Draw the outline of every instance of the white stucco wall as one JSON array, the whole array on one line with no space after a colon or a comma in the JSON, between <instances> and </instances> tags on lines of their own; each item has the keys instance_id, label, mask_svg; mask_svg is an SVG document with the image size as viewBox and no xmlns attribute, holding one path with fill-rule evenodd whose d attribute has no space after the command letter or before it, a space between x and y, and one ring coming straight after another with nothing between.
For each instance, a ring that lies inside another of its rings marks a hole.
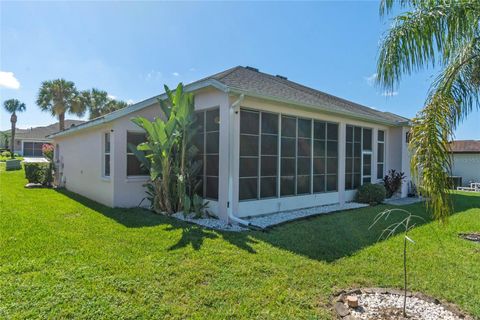
<instances>
[{"instance_id":1,"label":"white stucco wall","mask_svg":"<svg viewBox=\"0 0 480 320\"><path fill-rule=\"evenodd\" d=\"M106 205L113 206L113 184L110 178L102 178L102 163L103 137L102 133L110 131L112 127L111 125L105 125L100 127L80 131L74 134L64 137L59 137L54 140L54 144L59 146L59 163L56 165L62 174L61 180L63 185L69 190Z\"/></svg>"},{"instance_id":2,"label":"white stucco wall","mask_svg":"<svg viewBox=\"0 0 480 320\"><path fill-rule=\"evenodd\" d=\"M469 186L470 182L480 182L480 153L474 153L470 154L468 153L460 154L462 153L453 154L452 175L462 177L462 182L463 186Z\"/></svg>"}]
</instances>

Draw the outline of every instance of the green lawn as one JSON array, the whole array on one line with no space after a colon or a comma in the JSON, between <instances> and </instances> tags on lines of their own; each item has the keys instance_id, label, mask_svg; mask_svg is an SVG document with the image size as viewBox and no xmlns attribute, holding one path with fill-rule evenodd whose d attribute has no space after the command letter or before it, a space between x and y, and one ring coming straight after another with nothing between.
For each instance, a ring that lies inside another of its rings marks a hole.
<instances>
[{"instance_id":1,"label":"green lawn","mask_svg":"<svg viewBox=\"0 0 480 320\"><path fill-rule=\"evenodd\" d=\"M161 318L327 319L333 317L329 307L329 299L335 291L347 288L370 286L402 287L402 237L376 242L381 227L368 230L374 216L388 206L381 206L338 213L282 225L267 233L258 232L226 233L207 230L137 209L111 209L68 192L45 189L23 189L25 181L23 171L5 172L2 164L0 177L0 319L23 318L77 318L90 319ZM455 195L456 213L445 227L432 222L418 227L410 233L416 244L411 247L409 260L411 288L453 303L476 317L480 316L480 245L457 238L459 232L480 231L480 196L463 193ZM413 205L406 208L424 216L422 205Z\"/></svg>"}]
</instances>

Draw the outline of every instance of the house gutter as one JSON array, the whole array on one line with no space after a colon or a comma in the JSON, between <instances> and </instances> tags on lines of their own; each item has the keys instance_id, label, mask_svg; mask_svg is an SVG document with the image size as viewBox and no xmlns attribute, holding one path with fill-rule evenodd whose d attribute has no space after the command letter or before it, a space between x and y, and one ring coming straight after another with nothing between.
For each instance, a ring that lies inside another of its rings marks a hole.
<instances>
[{"instance_id":1,"label":"house gutter","mask_svg":"<svg viewBox=\"0 0 480 320\"><path fill-rule=\"evenodd\" d=\"M319 110L325 113L332 115L343 115L350 118L390 126L395 126L399 127L404 126L408 126L410 121L409 120L403 121L394 121L380 120L376 117L365 115L359 115L352 112L342 111L332 111L322 106L318 105L302 103L290 100L268 95L254 93L233 87L229 87L228 92L234 94L250 96L250 97L292 105L298 106L306 109L313 110Z\"/></svg>"},{"instance_id":2,"label":"house gutter","mask_svg":"<svg viewBox=\"0 0 480 320\"><path fill-rule=\"evenodd\" d=\"M233 128L235 120L235 114L239 109L240 105L244 99L245 95L244 94L240 94L237 100L229 106L229 122L230 126L229 131L229 140L228 163L228 201L227 212L228 224L232 221L242 226L252 229L256 229L265 230L262 227L255 225L250 222L240 218L234 215L233 204L233 187L234 183L233 172L234 163L233 165L234 141L234 132Z\"/></svg>"}]
</instances>

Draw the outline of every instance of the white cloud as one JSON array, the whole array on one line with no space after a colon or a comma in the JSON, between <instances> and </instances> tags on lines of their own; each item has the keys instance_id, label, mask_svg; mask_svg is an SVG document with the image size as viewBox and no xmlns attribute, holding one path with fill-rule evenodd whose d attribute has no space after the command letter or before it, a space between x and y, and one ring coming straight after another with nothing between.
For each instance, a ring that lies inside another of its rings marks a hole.
<instances>
[{"instance_id":1,"label":"white cloud","mask_svg":"<svg viewBox=\"0 0 480 320\"><path fill-rule=\"evenodd\" d=\"M20 87L20 83L15 77L13 72L8 72L0 71L0 86L1 88L14 89L19 89Z\"/></svg>"},{"instance_id":2,"label":"white cloud","mask_svg":"<svg viewBox=\"0 0 480 320\"><path fill-rule=\"evenodd\" d=\"M129 99L125 102L129 105L136 103L133 101L135 100L130 99Z\"/></svg>"},{"instance_id":3,"label":"white cloud","mask_svg":"<svg viewBox=\"0 0 480 320\"><path fill-rule=\"evenodd\" d=\"M177 77L181 75L177 72L173 72L172 75L176 77Z\"/></svg>"},{"instance_id":4,"label":"white cloud","mask_svg":"<svg viewBox=\"0 0 480 320\"><path fill-rule=\"evenodd\" d=\"M116 99L116 96L109 94L108 93L108 98L114 100Z\"/></svg>"},{"instance_id":5,"label":"white cloud","mask_svg":"<svg viewBox=\"0 0 480 320\"><path fill-rule=\"evenodd\" d=\"M383 96L389 97L396 96L400 93L397 91L386 91L382 93L382 97Z\"/></svg>"},{"instance_id":6,"label":"white cloud","mask_svg":"<svg viewBox=\"0 0 480 320\"><path fill-rule=\"evenodd\" d=\"M163 75L162 74L160 71L156 71L152 69L145 77L145 80L149 81L152 80L157 80L161 79Z\"/></svg>"},{"instance_id":7,"label":"white cloud","mask_svg":"<svg viewBox=\"0 0 480 320\"><path fill-rule=\"evenodd\" d=\"M371 75L363 78L365 79L365 80L369 86L373 86L374 85L377 78L377 73L375 73Z\"/></svg>"},{"instance_id":8,"label":"white cloud","mask_svg":"<svg viewBox=\"0 0 480 320\"><path fill-rule=\"evenodd\" d=\"M191 72L197 71L196 70L196 68L193 67L188 70Z\"/></svg>"}]
</instances>

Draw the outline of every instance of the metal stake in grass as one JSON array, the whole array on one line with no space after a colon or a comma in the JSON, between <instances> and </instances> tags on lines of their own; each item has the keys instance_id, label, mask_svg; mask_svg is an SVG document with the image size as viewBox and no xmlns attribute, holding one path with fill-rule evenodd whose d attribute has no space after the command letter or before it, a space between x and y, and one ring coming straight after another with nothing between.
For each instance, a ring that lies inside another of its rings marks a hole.
<instances>
[{"instance_id":1,"label":"metal stake in grass","mask_svg":"<svg viewBox=\"0 0 480 320\"><path fill-rule=\"evenodd\" d=\"M416 243L408 236L408 232L417 225L411 221L416 218L426 222L426 220L419 216L402 209L388 209L376 215L372 225L368 228L370 229L382 219L387 220L393 212L398 212L405 216L400 222L393 223L383 230L379 238L379 239L387 239L396 233L397 231L404 230L403 253L404 284L404 293L403 312L403 316L407 318L406 309L407 287L407 241L411 242L412 244Z\"/></svg>"}]
</instances>

